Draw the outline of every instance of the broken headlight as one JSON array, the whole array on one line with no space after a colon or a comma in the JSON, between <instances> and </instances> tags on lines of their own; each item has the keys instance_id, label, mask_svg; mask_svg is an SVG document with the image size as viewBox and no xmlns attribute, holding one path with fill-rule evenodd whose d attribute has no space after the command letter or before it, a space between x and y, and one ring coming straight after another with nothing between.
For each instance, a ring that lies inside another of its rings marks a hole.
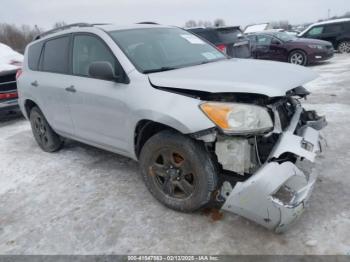
<instances>
[{"instance_id":1,"label":"broken headlight","mask_svg":"<svg viewBox=\"0 0 350 262\"><path fill-rule=\"evenodd\" d=\"M226 133L239 134L243 134L260 133L268 131L272 129L273 125L272 120L266 108L260 106L247 104L237 103L206 102L200 105L200 107L207 116L212 121Z\"/></svg>"}]
</instances>

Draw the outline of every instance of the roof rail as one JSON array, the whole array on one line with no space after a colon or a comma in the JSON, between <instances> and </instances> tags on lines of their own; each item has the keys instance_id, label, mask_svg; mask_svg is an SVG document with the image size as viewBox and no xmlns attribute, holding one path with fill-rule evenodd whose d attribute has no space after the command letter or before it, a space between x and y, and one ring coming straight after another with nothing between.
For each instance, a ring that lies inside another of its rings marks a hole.
<instances>
[{"instance_id":1,"label":"roof rail","mask_svg":"<svg viewBox=\"0 0 350 262\"><path fill-rule=\"evenodd\" d=\"M160 25L158 23L150 21L142 21L144 22L139 22L135 24L143 24L156 25Z\"/></svg>"},{"instance_id":2,"label":"roof rail","mask_svg":"<svg viewBox=\"0 0 350 262\"><path fill-rule=\"evenodd\" d=\"M50 34L51 34L64 30L74 27L90 27L96 25L104 25L102 24L98 24L80 23L74 23L72 24L66 25L56 28L53 29L45 32L41 34L40 34L33 39L36 40L37 40L41 38Z\"/></svg>"}]
</instances>

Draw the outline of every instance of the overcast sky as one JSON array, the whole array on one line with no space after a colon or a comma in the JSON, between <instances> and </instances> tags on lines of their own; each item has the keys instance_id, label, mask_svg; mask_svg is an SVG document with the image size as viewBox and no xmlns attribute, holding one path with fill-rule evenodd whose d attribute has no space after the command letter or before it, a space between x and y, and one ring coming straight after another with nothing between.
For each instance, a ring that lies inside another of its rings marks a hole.
<instances>
[{"instance_id":1,"label":"overcast sky","mask_svg":"<svg viewBox=\"0 0 350 262\"><path fill-rule=\"evenodd\" d=\"M217 18L223 18L227 25L239 25L244 26L248 24L270 21L287 20L292 23L297 23L312 22L319 19L327 18L328 13L328 9L331 9L331 16L336 15L341 15L350 10L350 0L209 0L91 0L59 0L55 1L49 0L1 0L0 23L7 23L37 25L46 29L51 28L54 23L58 21L64 21L68 23L79 22L108 22L120 24L127 24L142 21L154 21L163 24L183 26L187 20L208 20L212 21Z\"/></svg>"}]
</instances>

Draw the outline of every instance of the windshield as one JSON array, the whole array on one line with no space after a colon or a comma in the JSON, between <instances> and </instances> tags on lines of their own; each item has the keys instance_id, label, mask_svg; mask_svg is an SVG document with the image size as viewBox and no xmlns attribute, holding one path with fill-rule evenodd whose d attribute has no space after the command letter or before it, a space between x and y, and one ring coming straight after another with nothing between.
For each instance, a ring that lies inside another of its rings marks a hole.
<instances>
[{"instance_id":1,"label":"windshield","mask_svg":"<svg viewBox=\"0 0 350 262\"><path fill-rule=\"evenodd\" d=\"M147 28L145 29L141 29L121 30L110 32L110 34L113 39L128 57L139 71L145 73L149 73L168 70L211 62L227 58L226 56L215 48L189 32L176 28Z\"/></svg>"},{"instance_id":2,"label":"windshield","mask_svg":"<svg viewBox=\"0 0 350 262\"><path fill-rule=\"evenodd\" d=\"M289 34L285 32L278 32L273 34L275 35L275 36L283 41L287 42L288 41L292 41L296 39L297 37L295 35Z\"/></svg>"}]
</instances>

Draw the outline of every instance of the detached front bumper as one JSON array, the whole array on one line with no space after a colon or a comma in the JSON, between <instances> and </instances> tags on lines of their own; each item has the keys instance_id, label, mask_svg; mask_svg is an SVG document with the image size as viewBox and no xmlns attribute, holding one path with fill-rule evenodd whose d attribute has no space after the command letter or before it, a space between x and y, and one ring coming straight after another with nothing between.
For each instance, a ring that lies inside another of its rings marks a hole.
<instances>
[{"instance_id":1,"label":"detached front bumper","mask_svg":"<svg viewBox=\"0 0 350 262\"><path fill-rule=\"evenodd\" d=\"M281 134L279 139L270 154L268 161L257 170L250 178L243 182L238 182L227 197L222 209L228 211L233 212L249 219L269 229L279 232L285 231L302 213L313 189L317 176L314 172L303 172L300 163L309 162L314 162L316 155L321 152L325 142L319 132L326 124L325 118L316 118L309 121L302 127L297 129L298 123L303 111L302 107L298 105L289 125L287 129ZM277 160L283 153L292 153L299 157L299 161L295 164L289 161L283 162Z\"/></svg>"}]
</instances>

